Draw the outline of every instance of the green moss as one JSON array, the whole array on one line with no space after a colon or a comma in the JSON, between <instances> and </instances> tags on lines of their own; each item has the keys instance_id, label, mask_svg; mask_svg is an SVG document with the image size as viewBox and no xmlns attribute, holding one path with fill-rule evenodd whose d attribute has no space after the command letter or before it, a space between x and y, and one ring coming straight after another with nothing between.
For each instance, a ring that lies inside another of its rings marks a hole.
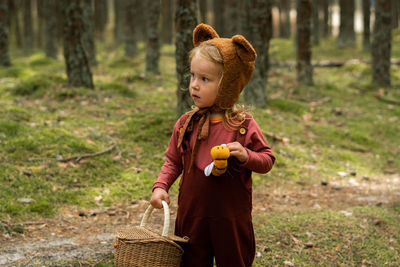
<instances>
[{"instance_id":1,"label":"green moss","mask_svg":"<svg viewBox=\"0 0 400 267\"><path fill-rule=\"evenodd\" d=\"M301 103L294 101L286 99L271 99L269 102L269 107L278 109L279 110L285 112L289 112L298 115L302 115L307 110L307 106Z\"/></svg>"}]
</instances>

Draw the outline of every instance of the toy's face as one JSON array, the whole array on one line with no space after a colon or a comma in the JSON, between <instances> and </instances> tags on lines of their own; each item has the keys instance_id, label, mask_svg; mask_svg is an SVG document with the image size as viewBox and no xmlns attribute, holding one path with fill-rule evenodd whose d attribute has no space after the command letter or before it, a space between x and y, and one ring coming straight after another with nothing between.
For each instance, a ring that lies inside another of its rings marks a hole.
<instances>
[{"instance_id":1,"label":"toy's face","mask_svg":"<svg viewBox=\"0 0 400 267\"><path fill-rule=\"evenodd\" d=\"M211 150L211 155L213 159L228 159L230 155L230 152L227 146L223 145L219 145L221 146L214 146Z\"/></svg>"}]
</instances>

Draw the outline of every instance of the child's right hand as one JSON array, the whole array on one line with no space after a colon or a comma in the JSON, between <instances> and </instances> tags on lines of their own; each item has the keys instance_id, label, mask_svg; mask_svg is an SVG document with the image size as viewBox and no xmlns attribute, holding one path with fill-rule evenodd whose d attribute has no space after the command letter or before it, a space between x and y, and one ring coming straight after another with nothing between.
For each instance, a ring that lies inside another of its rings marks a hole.
<instances>
[{"instance_id":1,"label":"child's right hand","mask_svg":"<svg viewBox=\"0 0 400 267\"><path fill-rule=\"evenodd\" d=\"M160 188L155 188L152 195L150 202L151 205L155 208L159 209L163 208L162 202L160 201L164 200L168 204L170 204L169 196L167 192L164 189Z\"/></svg>"}]
</instances>

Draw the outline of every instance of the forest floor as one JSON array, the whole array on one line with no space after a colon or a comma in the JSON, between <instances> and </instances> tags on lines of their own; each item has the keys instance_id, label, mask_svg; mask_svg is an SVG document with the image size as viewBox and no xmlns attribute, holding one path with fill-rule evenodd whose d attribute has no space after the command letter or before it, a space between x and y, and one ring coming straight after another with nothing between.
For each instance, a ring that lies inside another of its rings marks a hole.
<instances>
[{"instance_id":1,"label":"forest floor","mask_svg":"<svg viewBox=\"0 0 400 267\"><path fill-rule=\"evenodd\" d=\"M0 265L11 266L98 266L105 262L112 262L113 245L116 241L116 233L128 225L139 225L141 217L148 205L147 201L143 200L124 205L99 209L86 209L67 208L60 210L59 215L54 218L35 221L21 222L25 229L24 234L4 235L0 236ZM355 177L346 182L342 180L319 184L301 184L297 183L270 187L266 190L255 190L253 199L254 205L253 215L256 219L259 213L271 212L335 210L346 216L354 216L349 208L360 206L391 206L400 203L400 177L397 173L377 178ZM151 220L154 231L161 229L163 220L161 212L155 211ZM172 198L171 207L172 218L176 210L176 198ZM377 217L372 223L378 227L386 222ZM268 252L265 247L258 245L257 250L257 255ZM292 241L301 242L294 237L288 234ZM315 246L309 242L302 246ZM256 235L256 239L262 239L261 235ZM277 242L285 242L284 238ZM290 266L290 258L286 264Z\"/></svg>"},{"instance_id":2,"label":"forest floor","mask_svg":"<svg viewBox=\"0 0 400 267\"><path fill-rule=\"evenodd\" d=\"M133 59L124 58L122 47L99 43L97 53L99 65L93 68L95 89L67 88L64 61L48 59L40 50L27 57L19 50L11 50L12 68L0 67L0 266L112 266L116 231L127 226L138 224L151 196L151 187L163 163L165 150L176 118L176 84L174 51L172 46L163 46L160 61L161 75L144 75L144 44L139 44L139 55ZM330 61L349 61L340 68L314 68L314 86L297 86L294 67L284 63L293 61L295 57L292 40L273 39L270 48L271 61L281 66L272 66L268 78L268 102L266 108L254 108L251 112L262 130L277 159L272 171L266 175L253 174L253 218L257 249L254 266L397 266L400 261L400 126L400 65L392 64L392 88L381 88L371 83L372 73L369 54L359 47L337 50L334 40L323 40L320 46L312 48L315 62ZM400 58L400 31L394 31L392 53L393 58ZM170 190L172 219L176 211L178 187L176 182ZM153 229L160 230L163 213L156 211L153 220Z\"/></svg>"}]
</instances>

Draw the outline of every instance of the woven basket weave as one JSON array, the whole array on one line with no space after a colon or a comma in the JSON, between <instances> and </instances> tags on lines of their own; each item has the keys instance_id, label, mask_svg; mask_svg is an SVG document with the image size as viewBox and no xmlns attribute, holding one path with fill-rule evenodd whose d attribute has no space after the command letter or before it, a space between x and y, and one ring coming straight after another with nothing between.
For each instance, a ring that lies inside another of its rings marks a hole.
<instances>
[{"instance_id":1,"label":"woven basket weave","mask_svg":"<svg viewBox=\"0 0 400 267\"><path fill-rule=\"evenodd\" d=\"M153 210L153 206L149 205L142 219L140 226L129 227L121 231L117 234L117 242L114 262L114 266L119 267L178 267L180 264L183 251L182 247L175 242L185 243L189 240L186 239L169 235L169 226L170 216L168 204L163 201L164 213L164 224L163 231L161 235L145 228L150 215Z\"/></svg>"}]
</instances>

